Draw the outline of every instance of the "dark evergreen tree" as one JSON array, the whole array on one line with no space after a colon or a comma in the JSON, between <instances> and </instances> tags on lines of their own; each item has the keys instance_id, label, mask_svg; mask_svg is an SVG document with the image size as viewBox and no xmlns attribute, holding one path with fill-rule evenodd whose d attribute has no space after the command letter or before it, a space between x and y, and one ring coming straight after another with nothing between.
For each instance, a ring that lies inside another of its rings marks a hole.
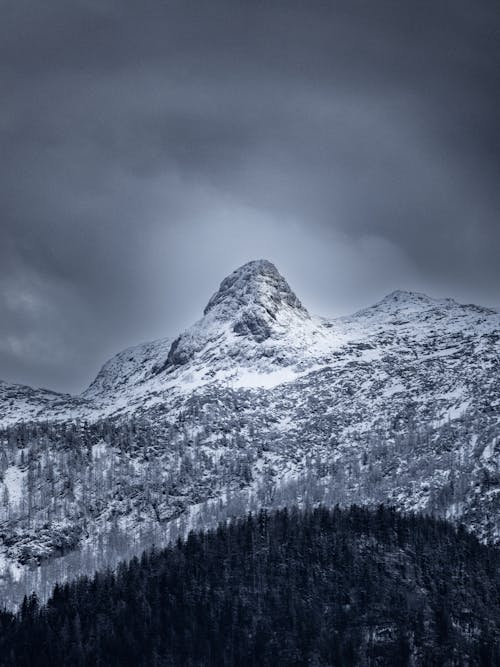
<instances>
[{"instance_id":1,"label":"dark evergreen tree","mask_svg":"<svg viewBox=\"0 0 500 667\"><path fill-rule=\"evenodd\" d=\"M169 549L148 551L115 569L56 586L47 604L41 607L35 595L26 597L16 615L0 612L0 665L7 667L85 666L226 666L428 665L500 665L500 556L496 549L482 545L465 531L428 517L402 516L381 506L376 512L361 508L264 511L205 533L193 533Z\"/></svg>"}]
</instances>

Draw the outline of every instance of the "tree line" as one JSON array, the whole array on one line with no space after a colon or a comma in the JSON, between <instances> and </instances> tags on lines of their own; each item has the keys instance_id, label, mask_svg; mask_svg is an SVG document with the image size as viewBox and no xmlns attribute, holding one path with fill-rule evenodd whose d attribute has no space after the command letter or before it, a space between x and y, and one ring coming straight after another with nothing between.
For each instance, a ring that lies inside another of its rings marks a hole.
<instances>
[{"instance_id":1,"label":"tree line","mask_svg":"<svg viewBox=\"0 0 500 667\"><path fill-rule=\"evenodd\" d=\"M0 663L3 667L70 666L247 666L420 665L459 666L500 664L500 555L497 549L483 545L460 527L429 517L400 514L384 505L375 510L353 506L348 509L318 507L307 510L289 509L251 514L210 531L193 532L165 550L152 549L117 568L56 586L46 605L40 605L36 595L26 596L18 613L0 612Z\"/></svg>"}]
</instances>

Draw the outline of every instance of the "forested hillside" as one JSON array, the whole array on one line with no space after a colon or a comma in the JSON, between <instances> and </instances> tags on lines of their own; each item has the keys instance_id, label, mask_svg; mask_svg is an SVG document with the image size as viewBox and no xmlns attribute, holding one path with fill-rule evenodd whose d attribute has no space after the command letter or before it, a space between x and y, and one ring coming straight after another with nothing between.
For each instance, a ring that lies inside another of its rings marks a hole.
<instances>
[{"instance_id":1,"label":"forested hillside","mask_svg":"<svg viewBox=\"0 0 500 667\"><path fill-rule=\"evenodd\" d=\"M319 508L304 512L293 509L248 516L205 533L191 533L188 539L162 551L154 550L119 566L117 570L56 587L47 605L40 608L36 597L26 598L17 617L5 612L0 617L0 664L4 667L75 665L261 666L266 665L500 665L500 555L497 549L486 546L460 528L428 517L404 516L381 506L376 512L354 506L348 510Z\"/></svg>"},{"instance_id":2,"label":"forested hillside","mask_svg":"<svg viewBox=\"0 0 500 667\"><path fill-rule=\"evenodd\" d=\"M83 573L89 575L138 554L153 544L164 546L192 528L212 528L220 521L263 508L274 509L294 504L304 507L318 504L347 506L356 503L374 507L382 503L408 511L415 509L465 525L483 538L499 541L498 475L496 429L478 420L458 419L430 429L413 424L365 434L352 434L352 446L344 447L339 459L339 445L328 437L329 426L325 416L310 420L310 429L299 430L294 440L270 429L244 413L257 403L255 395L225 391L205 401L195 396L170 422L140 418L119 422L108 419L93 423L23 423L0 430L0 600L11 609L19 605L25 593L33 591L46 600L54 584ZM475 442L467 456L456 446L463 441Z\"/></svg>"}]
</instances>

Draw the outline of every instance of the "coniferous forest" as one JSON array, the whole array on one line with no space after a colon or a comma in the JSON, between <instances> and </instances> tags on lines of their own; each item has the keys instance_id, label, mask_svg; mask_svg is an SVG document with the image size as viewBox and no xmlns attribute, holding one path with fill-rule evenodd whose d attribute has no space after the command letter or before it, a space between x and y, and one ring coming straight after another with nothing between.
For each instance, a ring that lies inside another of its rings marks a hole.
<instances>
[{"instance_id":1,"label":"coniferous forest","mask_svg":"<svg viewBox=\"0 0 500 667\"><path fill-rule=\"evenodd\" d=\"M41 606L35 595L25 599L17 615L5 611L0 614L0 663L2 667L71 666L233 666L440 665L500 665L500 554L496 549L483 545L466 531L430 517L402 515L386 507L370 510L354 506L348 509L281 510L261 513L219 526L215 531L195 533L164 550L152 550L110 571L55 587L46 605Z\"/></svg>"}]
</instances>

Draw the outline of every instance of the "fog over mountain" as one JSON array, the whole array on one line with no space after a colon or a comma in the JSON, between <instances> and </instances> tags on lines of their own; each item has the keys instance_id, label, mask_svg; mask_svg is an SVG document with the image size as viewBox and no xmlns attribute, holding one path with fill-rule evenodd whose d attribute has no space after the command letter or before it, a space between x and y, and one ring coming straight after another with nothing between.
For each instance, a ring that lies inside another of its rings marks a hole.
<instances>
[{"instance_id":1,"label":"fog over mountain","mask_svg":"<svg viewBox=\"0 0 500 667\"><path fill-rule=\"evenodd\" d=\"M499 13L496 1L427 1L417 3L345 1L326 2L215 0L211 2L132 0L7 0L1 4L0 49L0 379L77 393L89 384L105 360L117 350L143 341L175 336L194 321L223 276L255 257L268 257L278 265L310 312L331 317L356 311L396 289L423 292L437 298L452 297L463 303L499 306L500 202L500 76Z\"/></svg>"}]
</instances>

